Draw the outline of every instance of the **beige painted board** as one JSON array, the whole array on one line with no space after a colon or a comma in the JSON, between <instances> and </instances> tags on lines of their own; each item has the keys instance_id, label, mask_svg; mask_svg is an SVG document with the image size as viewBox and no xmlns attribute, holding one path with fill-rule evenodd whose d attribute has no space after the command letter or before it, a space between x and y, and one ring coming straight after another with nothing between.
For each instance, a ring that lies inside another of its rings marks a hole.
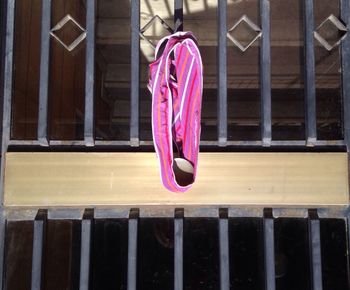
<instances>
[{"instance_id":1,"label":"beige painted board","mask_svg":"<svg viewBox=\"0 0 350 290\"><path fill-rule=\"evenodd\" d=\"M348 166L346 153L200 153L197 180L190 190L182 194L175 194L164 189L160 181L158 162L155 153L38 153L31 152L18 153L11 152L6 154L4 193L4 202L6 206L71 206L82 205L86 206L101 205L267 205L348 205Z\"/></svg>"}]
</instances>

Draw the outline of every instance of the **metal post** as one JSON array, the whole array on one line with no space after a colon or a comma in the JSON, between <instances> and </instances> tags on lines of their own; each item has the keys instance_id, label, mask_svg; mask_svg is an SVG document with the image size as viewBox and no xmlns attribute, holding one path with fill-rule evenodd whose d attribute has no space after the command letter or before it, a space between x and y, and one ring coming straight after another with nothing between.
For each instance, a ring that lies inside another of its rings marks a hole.
<instances>
[{"instance_id":1,"label":"metal post","mask_svg":"<svg viewBox=\"0 0 350 290\"><path fill-rule=\"evenodd\" d=\"M4 262L5 241L6 222L4 210L2 206L0 208L0 289L3 289L4 285L4 277L3 275L5 267Z\"/></svg>"},{"instance_id":2,"label":"metal post","mask_svg":"<svg viewBox=\"0 0 350 290\"><path fill-rule=\"evenodd\" d=\"M218 114L218 140L219 146L226 146L227 138L227 22L227 17L226 13L227 9L227 0L219 0L218 3Z\"/></svg>"},{"instance_id":3,"label":"metal post","mask_svg":"<svg viewBox=\"0 0 350 290\"><path fill-rule=\"evenodd\" d=\"M174 32L183 31L183 0L174 0Z\"/></svg>"},{"instance_id":4,"label":"metal post","mask_svg":"<svg viewBox=\"0 0 350 290\"><path fill-rule=\"evenodd\" d=\"M313 290L323 290L322 281L322 271L321 250L320 227L320 222L317 214L317 210L309 210L309 237L310 257L311 271L312 277L311 281Z\"/></svg>"},{"instance_id":5,"label":"metal post","mask_svg":"<svg viewBox=\"0 0 350 290\"><path fill-rule=\"evenodd\" d=\"M130 290L136 290L137 284L137 248L138 230L138 226L139 210L137 209L131 209L130 212L129 217L128 240L128 261L127 284L127 289Z\"/></svg>"},{"instance_id":6,"label":"metal post","mask_svg":"<svg viewBox=\"0 0 350 290\"><path fill-rule=\"evenodd\" d=\"M348 284L350 288L350 257L349 253L350 249L350 213L347 209L345 217L346 226L346 230L347 236L346 235L347 241L346 240L347 253L348 253L347 257L347 261L348 279Z\"/></svg>"},{"instance_id":7,"label":"metal post","mask_svg":"<svg viewBox=\"0 0 350 290\"><path fill-rule=\"evenodd\" d=\"M87 0L86 23L86 72L85 83L85 109L84 132L84 140L86 146L94 146L94 75L95 53L95 0Z\"/></svg>"},{"instance_id":8,"label":"metal post","mask_svg":"<svg viewBox=\"0 0 350 290\"><path fill-rule=\"evenodd\" d=\"M139 81L140 77L139 66L139 41L140 19L140 0L131 0L131 86L130 123L130 146L139 146Z\"/></svg>"},{"instance_id":9,"label":"metal post","mask_svg":"<svg viewBox=\"0 0 350 290\"><path fill-rule=\"evenodd\" d=\"M34 222L33 244L32 263L31 287L31 290L41 290L42 278L42 259L43 255L44 237L44 223L47 217L47 213L45 211L39 210Z\"/></svg>"},{"instance_id":10,"label":"metal post","mask_svg":"<svg viewBox=\"0 0 350 290\"><path fill-rule=\"evenodd\" d=\"M1 160L1 183L0 205L4 204L3 203L3 189L4 175L5 159L4 157L7 150L10 138L11 112L12 83L13 81L13 49L14 27L15 0L7 0L7 13L6 36L5 54L4 73L4 90L3 113L2 145L1 152L2 153Z\"/></svg>"},{"instance_id":11,"label":"metal post","mask_svg":"<svg viewBox=\"0 0 350 290\"><path fill-rule=\"evenodd\" d=\"M314 25L313 4L313 0L305 0L304 17L304 28L305 50L305 104L306 108L305 110L306 114L305 116L306 144L309 146L314 146L317 139L316 116L316 107L315 84L315 68L314 45Z\"/></svg>"},{"instance_id":12,"label":"metal post","mask_svg":"<svg viewBox=\"0 0 350 290\"><path fill-rule=\"evenodd\" d=\"M272 214L272 209L265 209L264 212L263 226L264 230L264 245L265 267L265 281L266 285L265 289L270 290L276 290L275 273L275 262L274 239L274 220Z\"/></svg>"},{"instance_id":13,"label":"metal post","mask_svg":"<svg viewBox=\"0 0 350 290\"><path fill-rule=\"evenodd\" d=\"M80 268L80 275L79 290L89 290L89 286L90 264L90 259L91 241L92 221L94 216L94 212L92 208L92 210L86 210L83 216L81 227L81 245Z\"/></svg>"},{"instance_id":14,"label":"metal post","mask_svg":"<svg viewBox=\"0 0 350 290\"><path fill-rule=\"evenodd\" d=\"M260 57L260 71L261 93L261 130L262 140L263 146L270 146L271 144L272 133L271 116L271 68L270 45L270 0L260 0L260 9L261 21L262 35Z\"/></svg>"},{"instance_id":15,"label":"metal post","mask_svg":"<svg viewBox=\"0 0 350 290\"><path fill-rule=\"evenodd\" d=\"M350 148L350 39L349 30L348 30L347 34L341 43L341 54L342 66L341 70L342 74L342 92L344 108L343 107L344 123L344 137L348 152L349 152ZM345 25L349 29L350 21L350 5L349 0L340 0L341 10L341 18Z\"/></svg>"},{"instance_id":16,"label":"metal post","mask_svg":"<svg viewBox=\"0 0 350 290\"><path fill-rule=\"evenodd\" d=\"M230 284L229 261L229 238L228 229L229 231L228 224L228 210L226 209L220 209L219 215L220 215L219 223L219 227L220 259L220 290L229 290L230 288Z\"/></svg>"},{"instance_id":17,"label":"metal post","mask_svg":"<svg viewBox=\"0 0 350 290\"><path fill-rule=\"evenodd\" d=\"M48 97L49 75L49 65L50 43L51 17L51 0L42 1L42 11L41 34L41 47L40 70L40 77L39 100L39 105L38 128L37 137L40 145L45 146L49 146L48 137L47 135L48 131L47 129L48 125Z\"/></svg>"},{"instance_id":18,"label":"metal post","mask_svg":"<svg viewBox=\"0 0 350 290\"><path fill-rule=\"evenodd\" d=\"M174 228L174 290L182 290L183 288L183 226L184 210L182 209L176 209L175 211Z\"/></svg>"}]
</instances>

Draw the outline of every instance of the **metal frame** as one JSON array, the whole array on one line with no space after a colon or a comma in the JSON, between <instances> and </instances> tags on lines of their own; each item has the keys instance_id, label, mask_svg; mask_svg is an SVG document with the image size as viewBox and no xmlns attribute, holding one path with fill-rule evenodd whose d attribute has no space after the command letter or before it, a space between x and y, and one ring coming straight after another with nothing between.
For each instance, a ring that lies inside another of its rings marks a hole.
<instances>
[{"instance_id":1,"label":"metal frame","mask_svg":"<svg viewBox=\"0 0 350 290\"><path fill-rule=\"evenodd\" d=\"M344 140L317 140L316 131L315 69L313 45L314 31L313 16L313 5L311 0L304 0L304 13L305 25L304 36L306 41L305 48L305 65L306 125L306 140L272 140L271 101L271 70L270 47L270 2L266 0L260 0L261 29L243 15L240 19L231 29L235 28L243 20L259 33L254 40L261 37L260 56L261 110L261 139L254 141L237 140L239 141L228 140L227 133L227 42L228 34L226 22L227 0L218 1L218 84L218 101L217 114L218 118L217 141L202 140L199 145L220 147L231 146L243 149L247 147L283 146L299 147L314 146L319 147L328 146L341 147L350 145L350 123L349 119L350 104L349 100L350 82L346 81L350 76L349 70L350 49L349 38L346 33L340 41L342 56L342 66L344 110ZM12 75L12 67L13 31L7 31L7 50L5 67L6 71L4 100L3 133L7 145L2 147L7 151L7 146L71 146L125 146L136 147L153 145L152 141L139 140L139 122L140 58L139 43L144 31L157 17L162 21L157 15L144 27L140 29L140 1L136 0L131 0L131 83L130 140L94 140L94 82L95 28L96 0L87 0L86 23L86 58L84 140L48 140L48 94L50 43L49 35L58 27L50 29L51 15L51 0L42 2L41 50L38 136L37 140L10 140L10 126ZM183 0L174 0L174 31L182 31L183 25ZM348 0L341 0L341 11L344 29L349 21ZM84 28L68 15L65 21L74 21L83 31ZM14 21L13 16L9 15L8 21Z\"/></svg>"},{"instance_id":2,"label":"metal frame","mask_svg":"<svg viewBox=\"0 0 350 290\"><path fill-rule=\"evenodd\" d=\"M94 141L93 97L94 93L94 76L95 0L87 0L86 42L87 46L86 55L84 140L48 140L47 125L50 38L46 36L50 34L51 0L43 0L43 10L41 39L38 140L10 140L11 103L12 87L14 20L15 0L7 0L6 19L6 40L4 70L4 92L2 146L2 153L7 152L9 146L46 146L55 147L66 146L77 148L88 146L102 147L115 146L153 146L152 141L139 141L139 78L140 2L136 0L131 0L131 99L130 140L116 141ZM342 60L342 89L344 104L344 140L317 140L316 126L313 37L313 9L311 0L305 0L305 37L306 41L305 54L306 67L305 76L305 89L307 109L306 119L307 129L306 139L286 141L272 140L271 113L270 4L268 0L260 0L261 28L261 49L260 68L261 90L261 140L251 141L227 141L227 31L226 20L227 0L219 0L218 5L218 137L215 141L202 140L200 144L204 146L231 146L240 148L270 146L300 148L310 145L321 148L329 146L337 147L350 146L350 81L350 38L347 33L340 41ZM213 216L218 218L220 261L220 286L222 290L229 290L229 252L228 219L232 217L258 217L263 218L266 289L275 290L274 231L274 218L281 216L294 216L309 218L310 253L312 268L313 289L322 289L322 283L319 220L325 217L345 218L350 226L348 209L340 208L315 209L308 212L304 209L292 209L234 208L222 209L214 207L202 208L168 209L173 212L175 244L174 251L174 290L183 290L183 220L185 216ZM34 220L32 275L32 289L41 289L41 269L46 219L77 219L82 221L80 284L80 290L88 289L89 266L92 229L92 219L129 217L128 286L130 290L136 289L138 218L147 215L147 210L139 209L113 208L87 210L83 208L40 211L35 215L36 208L23 208L18 210L3 208L2 203L3 195L1 191L0 200L0 289L3 283L4 241L7 220ZM174 31L183 30L183 0L175 0ZM341 17L347 27L350 23L350 5L348 0L341 0ZM1 190L3 185L4 158L1 158ZM153 208L149 211L156 212L158 217L162 217L164 212Z\"/></svg>"},{"instance_id":3,"label":"metal frame","mask_svg":"<svg viewBox=\"0 0 350 290\"><path fill-rule=\"evenodd\" d=\"M151 209L118 207L114 208L99 208L93 209L73 208L65 208L59 209L59 214L53 214L46 210L28 208L24 211L20 209L9 209L5 211L4 221L19 221L30 220L34 222L33 229L34 233L33 240L32 283L31 289L41 289L41 275L42 257L45 241L45 229L47 221L53 218L57 219L80 220L82 225L81 232L81 245L80 290L88 290L89 282L92 226L94 219L120 219L128 218L129 223L128 246L128 273L127 277L128 289L136 289L138 249L138 222L140 218L173 218L174 224L174 290L183 290L183 264L185 257L183 257L183 219L188 217L207 218L205 217L216 218L218 222L217 226L219 235L218 245L219 249L220 289L225 290L230 288L228 219L237 217L252 218L260 218L263 222L265 273L265 288L271 290L276 289L275 272L274 222L276 218L307 218L309 222L308 230L309 236L310 272L312 283L312 289L322 290L322 277L320 227L320 220L324 218L331 218L346 219L348 228L349 224L349 210L341 207L312 209L274 208L249 208L239 207L223 208L217 207L204 207L170 208L166 211L155 208Z\"/></svg>"}]
</instances>

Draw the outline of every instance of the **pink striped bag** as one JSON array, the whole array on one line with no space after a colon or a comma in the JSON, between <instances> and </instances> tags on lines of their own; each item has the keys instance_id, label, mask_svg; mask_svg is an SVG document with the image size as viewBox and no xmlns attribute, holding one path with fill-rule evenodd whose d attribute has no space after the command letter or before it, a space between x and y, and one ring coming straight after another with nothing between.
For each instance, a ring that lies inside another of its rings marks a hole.
<instances>
[{"instance_id":1,"label":"pink striped bag","mask_svg":"<svg viewBox=\"0 0 350 290\"><path fill-rule=\"evenodd\" d=\"M201 127L200 122L203 85L203 69L201 57L197 44L197 40L191 32L177 32L169 36L163 38L158 42L155 53L155 61L149 65L150 71L150 76L148 88L152 94L152 126L153 140L160 167L160 173L162 182L165 188L174 192L184 192L190 188L195 181L197 170L199 146Z\"/></svg>"}]
</instances>

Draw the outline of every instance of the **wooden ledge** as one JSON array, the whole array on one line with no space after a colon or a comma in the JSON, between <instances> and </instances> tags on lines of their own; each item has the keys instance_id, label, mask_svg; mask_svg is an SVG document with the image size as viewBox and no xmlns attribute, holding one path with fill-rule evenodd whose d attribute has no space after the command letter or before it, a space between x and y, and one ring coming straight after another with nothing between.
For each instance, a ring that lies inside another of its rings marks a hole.
<instances>
[{"instance_id":1,"label":"wooden ledge","mask_svg":"<svg viewBox=\"0 0 350 290\"><path fill-rule=\"evenodd\" d=\"M175 194L164 189L161 183L156 153L20 153L8 152L5 157L4 202L6 206L50 206L147 205L255 205L277 206L279 205L306 206L347 205L349 201L348 178L347 153L200 153L198 175L197 180L192 189L183 194Z\"/></svg>"}]
</instances>

